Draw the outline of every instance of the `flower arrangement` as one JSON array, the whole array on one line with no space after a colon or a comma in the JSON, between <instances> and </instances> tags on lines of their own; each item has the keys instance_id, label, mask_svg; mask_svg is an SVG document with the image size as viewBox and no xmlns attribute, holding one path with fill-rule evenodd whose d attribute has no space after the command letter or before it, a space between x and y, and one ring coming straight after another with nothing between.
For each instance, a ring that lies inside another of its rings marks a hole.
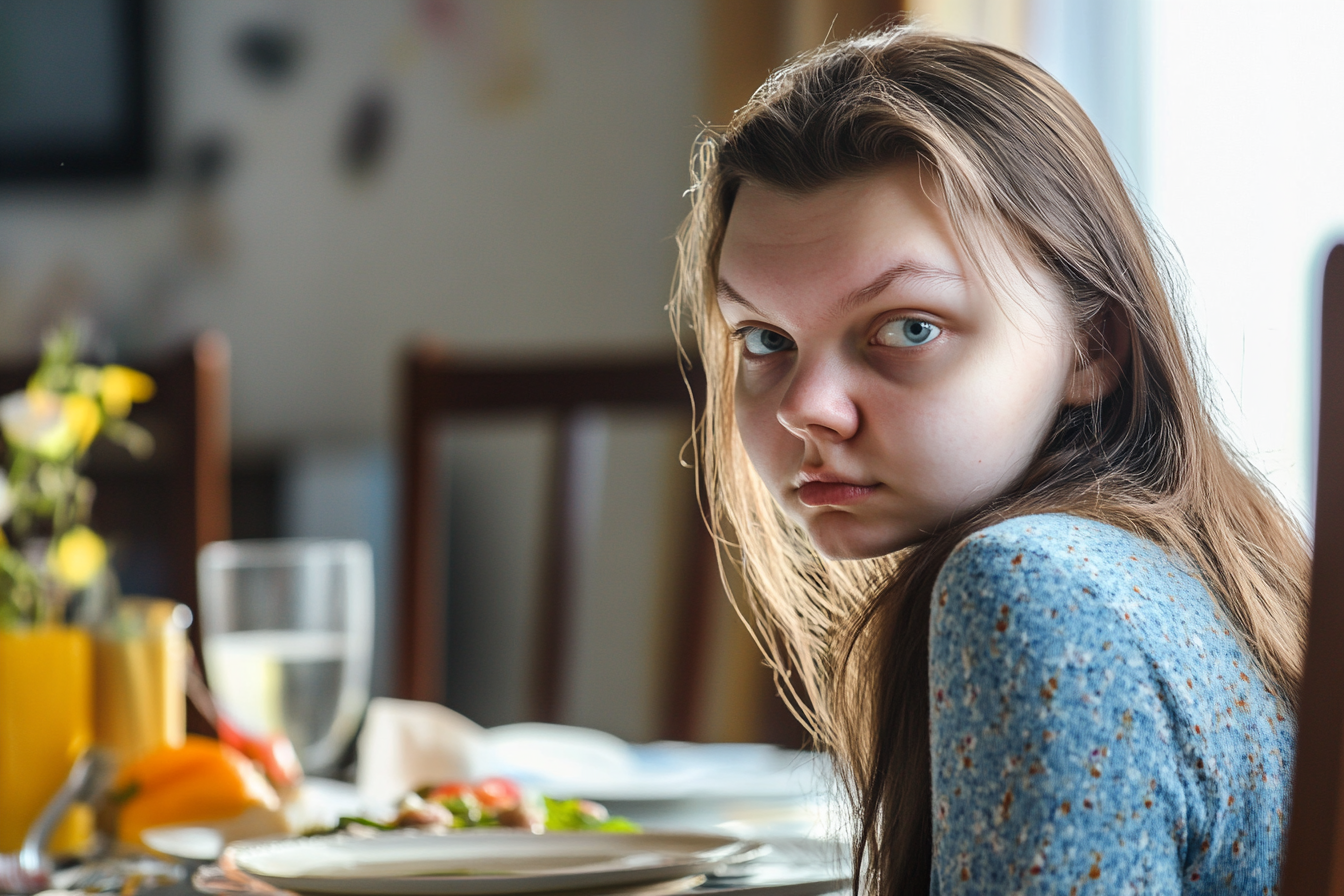
<instances>
[{"instance_id":1,"label":"flower arrangement","mask_svg":"<svg viewBox=\"0 0 1344 896\"><path fill-rule=\"evenodd\" d=\"M40 364L24 389L0 398L0 428L7 451L8 473L0 469L0 627L61 622L70 596L92 584L106 567L108 553L105 541L88 526L95 491L93 483L80 473L89 448L100 435L124 446L135 457L145 457L154 449L150 433L126 419L134 403L147 401L155 393L153 380L141 372L119 365L94 366L79 362L80 330L68 323L45 336Z\"/></svg>"}]
</instances>

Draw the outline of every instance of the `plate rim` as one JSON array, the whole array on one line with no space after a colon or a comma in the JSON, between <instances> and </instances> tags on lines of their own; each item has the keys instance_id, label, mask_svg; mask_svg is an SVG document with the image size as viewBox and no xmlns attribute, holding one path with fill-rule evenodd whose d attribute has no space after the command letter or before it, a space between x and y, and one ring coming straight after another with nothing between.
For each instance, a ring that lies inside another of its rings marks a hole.
<instances>
[{"instance_id":1,"label":"plate rim","mask_svg":"<svg viewBox=\"0 0 1344 896\"><path fill-rule=\"evenodd\" d=\"M248 839L229 844L224 852L241 872L273 886L292 891L350 896L374 893L389 896L478 896L612 887L669 880L704 873L760 846L755 842L731 836L694 831L664 831L637 833L586 831L557 831L540 834L492 828L439 834L415 830L392 831L368 837L357 837L344 833L317 835L318 838L367 842L392 838L435 840L464 837L530 837L563 838L599 836L604 839L684 838L707 842L701 855L687 855L683 860L636 868L616 867L597 869L586 865L572 871L564 869L514 874L469 875L359 876L286 875L263 874L244 866L246 852L279 848L313 839L277 836Z\"/></svg>"}]
</instances>

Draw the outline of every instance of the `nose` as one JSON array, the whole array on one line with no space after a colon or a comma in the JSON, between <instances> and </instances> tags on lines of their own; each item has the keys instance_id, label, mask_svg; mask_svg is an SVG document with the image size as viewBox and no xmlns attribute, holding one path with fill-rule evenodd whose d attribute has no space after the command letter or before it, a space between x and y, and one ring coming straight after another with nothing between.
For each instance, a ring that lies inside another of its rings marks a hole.
<instances>
[{"instance_id":1,"label":"nose","mask_svg":"<svg viewBox=\"0 0 1344 896\"><path fill-rule=\"evenodd\" d=\"M813 363L805 363L801 357L777 411L777 419L789 431L800 438L828 442L841 442L850 439L857 433L860 423L859 410L849 390L843 364L837 359L820 359Z\"/></svg>"}]
</instances>

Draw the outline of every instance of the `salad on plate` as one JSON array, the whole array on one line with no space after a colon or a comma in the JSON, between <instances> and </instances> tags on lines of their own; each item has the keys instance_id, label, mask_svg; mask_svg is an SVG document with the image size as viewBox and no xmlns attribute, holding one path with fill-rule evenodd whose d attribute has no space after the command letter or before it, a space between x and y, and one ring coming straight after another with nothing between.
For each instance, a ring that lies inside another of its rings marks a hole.
<instances>
[{"instance_id":1,"label":"salad on plate","mask_svg":"<svg viewBox=\"0 0 1344 896\"><path fill-rule=\"evenodd\" d=\"M432 832L444 832L461 828L496 827L523 829L537 833L559 831L640 832L640 827L624 817L610 815L602 804L583 799L555 799L526 790L507 777L488 777L474 784L462 781L452 781L422 788L405 796L398 805L395 818L383 820L359 816L342 816L335 829L348 831L417 829Z\"/></svg>"}]
</instances>

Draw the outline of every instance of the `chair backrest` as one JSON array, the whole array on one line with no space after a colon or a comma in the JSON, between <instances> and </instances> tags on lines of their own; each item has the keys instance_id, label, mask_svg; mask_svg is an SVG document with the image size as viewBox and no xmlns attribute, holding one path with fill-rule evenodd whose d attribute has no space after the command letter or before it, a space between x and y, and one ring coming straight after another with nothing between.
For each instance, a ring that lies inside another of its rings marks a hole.
<instances>
[{"instance_id":1,"label":"chair backrest","mask_svg":"<svg viewBox=\"0 0 1344 896\"><path fill-rule=\"evenodd\" d=\"M1340 693L1344 680L1344 245L1335 245L1326 260L1321 304L1319 402L1314 551L1308 645L1298 716L1299 723L1292 801L1280 890L1284 896L1321 896L1344 893L1344 693Z\"/></svg>"},{"instance_id":2,"label":"chair backrest","mask_svg":"<svg viewBox=\"0 0 1344 896\"><path fill-rule=\"evenodd\" d=\"M438 520L435 439L442 425L453 419L506 412L546 414L555 428L545 509L538 606L530 676L532 719L557 722L567 674L567 653L573 643L573 563L579 549L577 527L565 524L574 518L576 453L581 417L592 409L667 411L685 414L689 432L692 405L681 363L671 351L659 356L516 362L457 358L438 347L423 344L412 347L403 358L400 391L400 498L398 682L402 697L441 702L445 689L444 639L446 630L445 587L439 564L443 537ZM711 592L706 583L714 581L714 546L697 511L686 514L679 580L673 587L675 628L659 726L662 737L691 740L704 685Z\"/></svg>"},{"instance_id":3,"label":"chair backrest","mask_svg":"<svg viewBox=\"0 0 1344 896\"><path fill-rule=\"evenodd\" d=\"M130 419L146 428L155 438L155 452L146 460L133 459L117 446L96 444L88 457L87 473L97 488L92 522L114 548L113 560L126 591L169 597L197 610L196 554L207 542L229 538L229 345L222 335L207 332L182 348L154 357L126 361L154 378L157 392L151 400L133 409ZM25 363L8 363L0 367L0 395L23 388L37 364L35 359ZM198 640L197 626L192 626L192 638Z\"/></svg>"}]
</instances>

